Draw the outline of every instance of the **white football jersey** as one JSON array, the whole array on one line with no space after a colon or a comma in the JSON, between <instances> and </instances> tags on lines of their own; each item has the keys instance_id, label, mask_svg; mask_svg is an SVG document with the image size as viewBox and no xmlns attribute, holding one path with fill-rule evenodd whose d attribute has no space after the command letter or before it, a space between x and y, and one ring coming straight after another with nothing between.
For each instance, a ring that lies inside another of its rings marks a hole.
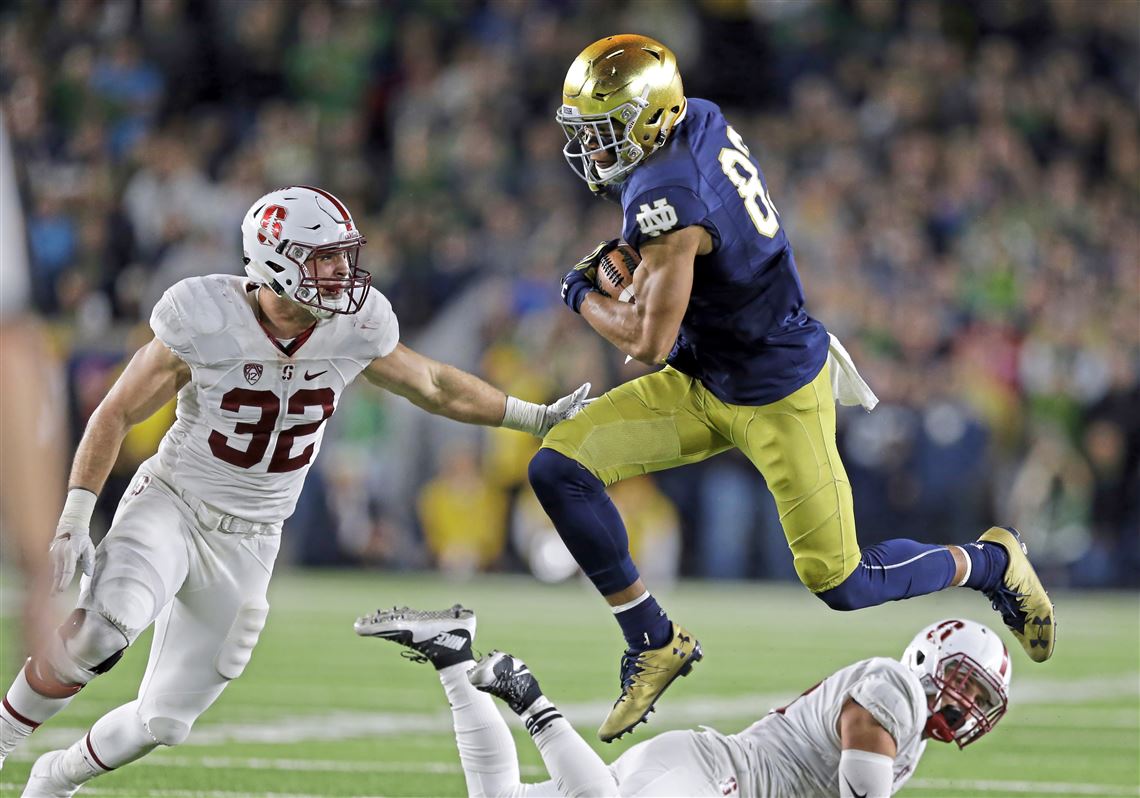
<instances>
[{"instance_id":1,"label":"white football jersey","mask_svg":"<svg viewBox=\"0 0 1140 798\"><path fill-rule=\"evenodd\" d=\"M896 659L872 658L847 666L828 677L783 708L777 709L740 733L706 741L728 754L745 783L741 785L740 794L782 798L832 797L839 794L838 771L841 748L838 726L840 712L849 697L861 705L890 733L897 743L892 794L900 790L913 773L927 743L921 737L928 715L927 700L918 678Z\"/></svg>"},{"instance_id":2,"label":"white football jersey","mask_svg":"<svg viewBox=\"0 0 1140 798\"><path fill-rule=\"evenodd\" d=\"M249 294L252 284L243 276L215 275L185 279L169 289L155 306L150 320L155 336L191 367L192 379L178 393L176 422L163 438L156 459L156 471L178 489L186 490L223 512L256 522L278 523L293 513L306 473L319 450L327 419L332 415L345 388L374 360L392 352L399 339L398 323L388 300L374 288L357 314L331 316L283 347L262 328Z\"/></svg>"}]
</instances>

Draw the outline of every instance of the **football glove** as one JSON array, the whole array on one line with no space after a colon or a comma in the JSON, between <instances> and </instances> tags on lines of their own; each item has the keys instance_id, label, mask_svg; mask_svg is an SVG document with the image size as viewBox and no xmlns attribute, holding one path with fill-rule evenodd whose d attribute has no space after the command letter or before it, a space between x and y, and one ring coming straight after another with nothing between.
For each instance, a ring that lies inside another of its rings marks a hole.
<instances>
[{"instance_id":1,"label":"football glove","mask_svg":"<svg viewBox=\"0 0 1140 798\"><path fill-rule=\"evenodd\" d=\"M507 396L503 427L528 432L541 439L556 424L574 417L591 401L585 399L592 385L588 381L570 394L548 405L537 404L518 399L512 396Z\"/></svg>"},{"instance_id":2,"label":"football glove","mask_svg":"<svg viewBox=\"0 0 1140 798\"><path fill-rule=\"evenodd\" d=\"M74 488L69 491L55 536L49 549L53 569L52 586L53 592L58 593L66 589L73 579L77 565L87 577L93 575L95 560L95 549L89 534L90 519L97 496L89 490Z\"/></svg>"},{"instance_id":3,"label":"football glove","mask_svg":"<svg viewBox=\"0 0 1140 798\"><path fill-rule=\"evenodd\" d=\"M564 302L576 313L580 313L581 304L588 293L597 290L596 278L598 265L603 257L618 246L620 239L614 239L607 241L603 241L589 254L583 258L562 278L561 287L561 296Z\"/></svg>"}]
</instances>

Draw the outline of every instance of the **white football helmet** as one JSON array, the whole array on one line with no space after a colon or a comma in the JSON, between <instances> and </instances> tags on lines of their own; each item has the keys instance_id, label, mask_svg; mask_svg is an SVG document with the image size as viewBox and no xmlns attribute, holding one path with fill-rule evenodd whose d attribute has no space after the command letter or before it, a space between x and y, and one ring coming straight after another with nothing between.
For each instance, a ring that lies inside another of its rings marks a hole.
<instances>
[{"instance_id":1,"label":"white football helmet","mask_svg":"<svg viewBox=\"0 0 1140 798\"><path fill-rule=\"evenodd\" d=\"M918 677L927 695L931 713L926 724L926 733L940 742L954 742L961 748L973 742L991 730L1007 710L1012 668L1007 648L996 633L985 626L969 620L947 619L933 624L919 632L905 650L901 662Z\"/></svg>"},{"instance_id":2,"label":"white football helmet","mask_svg":"<svg viewBox=\"0 0 1140 798\"><path fill-rule=\"evenodd\" d=\"M367 297L372 275L357 266L360 248L365 242L345 205L332 194L319 188L307 186L291 186L270 192L256 201L242 220L242 237L245 271L252 280L268 287L278 295L306 306L319 318L328 318L332 313L351 314L358 311ZM318 277L307 263L311 257L339 253L346 253L349 271L344 277Z\"/></svg>"}]
</instances>

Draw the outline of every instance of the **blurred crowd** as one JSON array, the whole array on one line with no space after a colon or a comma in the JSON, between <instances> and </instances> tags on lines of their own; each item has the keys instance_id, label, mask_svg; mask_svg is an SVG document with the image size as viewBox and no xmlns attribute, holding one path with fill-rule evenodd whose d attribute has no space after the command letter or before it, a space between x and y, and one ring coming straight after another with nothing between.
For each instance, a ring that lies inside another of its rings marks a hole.
<instances>
[{"instance_id":1,"label":"blurred crowd","mask_svg":"<svg viewBox=\"0 0 1140 798\"><path fill-rule=\"evenodd\" d=\"M1020 526L1052 585L1137 585L1140 572L1140 117L1137 112L1140 9L1128 0L1042 2L618 0L342 0L23 0L0 10L0 89L27 219L35 307L51 321L69 378L75 435L126 355L144 339L149 308L170 284L189 275L241 271L239 220L251 201L272 187L305 182L330 189L349 205L368 241L361 259L399 314L403 339L424 352L474 370L515 395L545 401L589 379L599 391L643 373L561 305L557 278L582 254L621 229L618 207L593 198L560 156L563 136L553 119L565 70L584 45L611 32L638 32L659 38L677 53L688 94L717 101L757 156L797 256L811 312L844 341L883 403L871 414L841 413L840 443L853 485L861 542L904 536L933 541L969 539L995 521ZM538 443L514 433L460 429L365 389L346 397L289 531L297 562L442 568L454 574L524 566L547 579L567 578L574 570L525 484L525 464ZM616 489L642 569L656 580L676 575L780 578L794 574L764 482L742 457L728 456ZM136 433L123 453L121 480L155 447L170 408Z\"/></svg>"}]
</instances>

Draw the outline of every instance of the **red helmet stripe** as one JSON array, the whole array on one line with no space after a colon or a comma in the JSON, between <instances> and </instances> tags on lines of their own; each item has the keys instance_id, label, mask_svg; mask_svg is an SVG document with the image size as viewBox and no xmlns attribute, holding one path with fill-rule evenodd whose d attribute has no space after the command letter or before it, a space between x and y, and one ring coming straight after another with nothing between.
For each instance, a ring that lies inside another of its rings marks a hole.
<instances>
[{"instance_id":1,"label":"red helmet stripe","mask_svg":"<svg viewBox=\"0 0 1140 798\"><path fill-rule=\"evenodd\" d=\"M316 192L331 202L342 216L342 219L348 230L352 230L353 226L349 212L343 204L332 194L318 187L305 185L301 185L297 188L304 188Z\"/></svg>"},{"instance_id":2,"label":"red helmet stripe","mask_svg":"<svg viewBox=\"0 0 1140 798\"><path fill-rule=\"evenodd\" d=\"M999 671L999 674L1003 681L1008 669L1009 659L1008 649L1003 644L1003 656Z\"/></svg>"}]
</instances>

